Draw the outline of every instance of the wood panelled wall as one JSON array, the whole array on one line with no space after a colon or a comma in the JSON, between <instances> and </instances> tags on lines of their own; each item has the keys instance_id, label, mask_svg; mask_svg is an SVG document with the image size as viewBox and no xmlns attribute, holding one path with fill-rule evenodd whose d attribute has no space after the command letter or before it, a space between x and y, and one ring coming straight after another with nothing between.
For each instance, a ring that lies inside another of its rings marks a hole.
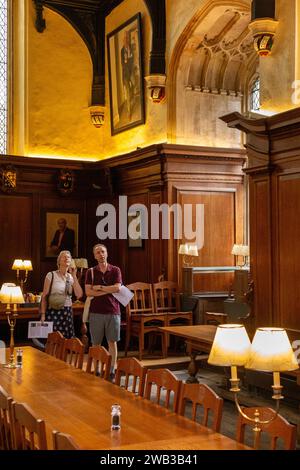
<instances>
[{"instance_id":1,"label":"wood panelled wall","mask_svg":"<svg viewBox=\"0 0 300 470\"><path fill-rule=\"evenodd\" d=\"M240 115L236 113L223 117L229 126L237 128L247 133L247 148L249 167L246 171L249 175L250 209L250 247L251 267L254 283L254 304L255 326L277 326L286 328L291 340L300 340L300 291L299 287L300 273L300 108L297 109L268 118L255 121L246 120Z\"/></svg>"},{"instance_id":2,"label":"wood panelled wall","mask_svg":"<svg viewBox=\"0 0 300 470\"><path fill-rule=\"evenodd\" d=\"M100 219L96 217L96 209L100 203L112 203L118 210L119 195L127 196L128 208L131 204L142 203L147 207L150 215L151 204L204 204L205 236L204 245L195 264L201 266L234 265L234 258L230 253L234 242L243 243L243 217L244 178L242 168L245 162L245 152L241 150L201 148L163 144L153 146L122 156L95 163L88 163L15 157L6 157L0 160L0 168L10 164L17 169L17 190L8 194L0 192L0 212L1 220L0 243L0 282L14 280L14 274L10 269L14 258L28 258L33 260L34 271L30 273L27 290L36 291L42 290L42 283L45 273L55 268L55 261L44 259L41 246L43 235L43 215L46 209L61 211L75 210L80 214L79 233L79 257L87 257L93 264L92 246L99 241L96 235L96 225ZM121 266L125 283L138 281L155 282L162 272L170 280L181 280L181 261L177 253L180 240L145 240L143 248L128 248L127 240L102 240L108 247L110 261ZM57 173L60 168L72 169L76 177L74 192L67 196L61 196L57 189ZM201 279L199 290L227 290L229 286L228 277L215 279L211 277Z\"/></svg>"}]
</instances>

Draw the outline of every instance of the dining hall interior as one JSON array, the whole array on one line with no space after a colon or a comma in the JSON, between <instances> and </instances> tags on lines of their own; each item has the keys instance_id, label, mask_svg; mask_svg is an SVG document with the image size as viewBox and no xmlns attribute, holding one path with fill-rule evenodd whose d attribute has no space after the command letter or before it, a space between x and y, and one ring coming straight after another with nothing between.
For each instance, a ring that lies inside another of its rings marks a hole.
<instances>
[{"instance_id":1,"label":"dining hall interior","mask_svg":"<svg viewBox=\"0 0 300 470\"><path fill-rule=\"evenodd\" d=\"M0 0L0 450L90 450L129 451L298 449L300 445L300 289L300 93L300 1L293 0Z\"/></svg>"}]
</instances>

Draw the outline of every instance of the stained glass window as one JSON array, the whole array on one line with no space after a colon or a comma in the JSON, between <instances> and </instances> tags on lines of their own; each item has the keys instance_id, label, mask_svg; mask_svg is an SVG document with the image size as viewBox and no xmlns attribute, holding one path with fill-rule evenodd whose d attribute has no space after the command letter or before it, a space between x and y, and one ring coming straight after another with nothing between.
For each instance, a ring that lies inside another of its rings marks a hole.
<instances>
[{"instance_id":1,"label":"stained glass window","mask_svg":"<svg viewBox=\"0 0 300 470\"><path fill-rule=\"evenodd\" d=\"M7 90L8 86L7 79L7 61L8 39L8 27L7 4L7 0L0 0L0 153L5 154L7 151Z\"/></svg>"},{"instance_id":2,"label":"stained glass window","mask_svg":"<svg viewBox=\"0 0 300 470\"><path fill-rule=\"evenodd\" d=\"M250 106L251 111L259 111L260 109L260 80L258 77L254 82L251 89L250 96Z\"/></svg>"}]
</instances>

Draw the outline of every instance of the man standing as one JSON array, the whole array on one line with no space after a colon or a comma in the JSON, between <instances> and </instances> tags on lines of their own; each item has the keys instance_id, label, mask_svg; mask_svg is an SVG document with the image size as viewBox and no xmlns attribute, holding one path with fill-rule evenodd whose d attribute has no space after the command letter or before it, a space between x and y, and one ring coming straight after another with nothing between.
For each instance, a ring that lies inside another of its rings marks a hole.
<instances>
[{"instance_id":1,"label":"man standing","mask_svg":"<svg viewBox=\"0 0 300 470\"><path fill-rule=\"evenodd\" d=\"M69 251L73 257L73 253L75 244L75 234L74 230L67 227L67 222L65 218L61 218L57 220L58 230L56 231L50 246L51 251L54 255L58 255L62 251Z\"/></svg>"},{"instance_id":2,"label":"man standing","mask_svg":"<svg viewBox=\"0 0 300 470\"><path fill-rule=\"evenodd\" d=\"M93 247L93 253L98 265L87 271L85 283L85 289L86 295L94 297L91 302L89 318L92 343L94 346L101 345L104 335L107 340L110 353L112 357L112 364L110 377L113 381L117 357L117 343L120 339L120 308L118 300L111 294L119 292L122 282L121 272L119 268L107 263L108 255L106 245L98 244Z\"/></svg>"}]
</instances>

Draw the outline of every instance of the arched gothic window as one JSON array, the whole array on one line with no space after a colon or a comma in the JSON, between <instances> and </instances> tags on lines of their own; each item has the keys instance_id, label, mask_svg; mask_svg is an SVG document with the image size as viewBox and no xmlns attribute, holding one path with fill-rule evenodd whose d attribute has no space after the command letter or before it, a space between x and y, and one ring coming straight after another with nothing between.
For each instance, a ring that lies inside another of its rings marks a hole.
<instances>
[{"instance_id":1,"label":"arched gothic window","mask_svg":"<svg viewBox=\"0 0 300 470\"><path fill-rule=\"evenodd\" d=\"M250 92L250 110L253 111L259 111L260 109L260 78L258 77L252 84L252 86Z\"/></svg>"},{"instance_id":2,"label":"arched gothic window","mask_svg":"<svg viewBox=\"0 0 300 470\"><path fill-rule=\"evenodd\" d=\"M8 53L8 14L7 10L8 6L8 0L0 0L0 154L6 154L7 150L7 113L8 105L7 101L8 95L7 91L8 89L8 82L7 78L8 72L7 61Z\"/></svg>"}]
</instances>

